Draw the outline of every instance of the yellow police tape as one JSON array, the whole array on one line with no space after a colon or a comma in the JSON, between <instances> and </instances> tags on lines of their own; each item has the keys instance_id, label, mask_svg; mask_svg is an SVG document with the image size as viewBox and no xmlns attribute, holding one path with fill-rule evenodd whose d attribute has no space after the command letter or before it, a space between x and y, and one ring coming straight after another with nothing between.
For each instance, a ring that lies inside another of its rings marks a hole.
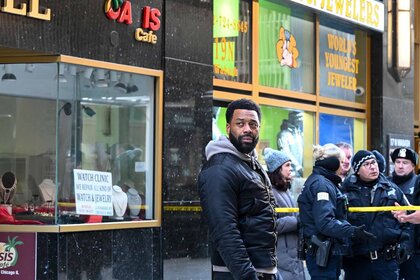
<instances>
[{"instance_id":1,"label":"yellow police tape","mask_svg":"<svg viewBox=\"0 0 420 280\"><path fill-rule=\"evenodd\" d=\"M420 210L420 206L378 206L376 207L349 207L348 211L351 212L373 212L390 211L394 211L407 210L411 211ZM276 212L281 213L299 212L299 208L275 208Z\"/></svg>"},{"instance_id":2,"label":"yellow police tape","mask_svg":"<svg viewBox=\"0 0 420 280\"><path fill-rule=\"evenodd\" d=\"M420 206L379 206L375 207L349 207L348 211L351 212L371 212L392 211L407 210L411 211L420 210ZM164 206L164 210L169 211L184 211L200 212L202 207L198 206ZM286 213L299 212L299 208L275 208L275 211L279 213Z\"/></svg>"}]
</instances>

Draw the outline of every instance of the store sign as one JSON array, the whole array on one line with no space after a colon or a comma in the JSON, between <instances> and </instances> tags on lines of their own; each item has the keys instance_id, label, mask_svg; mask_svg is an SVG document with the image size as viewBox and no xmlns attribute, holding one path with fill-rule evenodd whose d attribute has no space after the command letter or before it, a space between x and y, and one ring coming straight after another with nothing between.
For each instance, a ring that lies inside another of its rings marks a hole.
<instances>
[{"instance_id":1,"label":"store sign","mask_svg":"<svg viewBox=\"0 0 420 280\"><path fill-rule=\"evenodd\" d=\"M20 233L2 232L0 235L0 279L4 280L17 279L36 279L36 233Z\"/></svg>"},{"instance_id":2,"label":"store sign","mask_svg":"<svg viewBox=\"0 0 420 280\"><path fill-rule=\"evenodd\" d=\"M401 147L412 147L412 141L413 137L411 135L397 134L391 134L391 133L387 135L387 152L388 158L387 156L388 168L388 174L392 174L394 170L395 166L393 162L392 163L391 155L394 150Z\"/></svg>"},{"instance_id":3,"label":"store sign","mask_svg":"<svg viewBox=\"0 0 420 280\"><path fill-rule=\"evenodd\" d=\"M237 78L239 73L237 62L238 58L236 58L238 45L238 42L243 44L243 40L239 40L244 34L248 33L250 27L249 22L241 19L242 16L239 7L239 0L223 1L225 0L214 0L213 33L213 58L214 72L216 76L223 77ZM239 53L244 53L247 46L241 45L238 47L243 50Z\"/></svg>"},{"instance_id":4,"label":"store sign","mask_svg":"<svg viewBox=\"0 0 420 280\"><path fill-rule=\"evenodd\" d=\"M141 26L135 30L134 38L138 41L153 44L157 44L157 35L154 33L159 30L161 24L160 19L161 13L159 9L150 7L151 6L145 6L142 10L142 17ZM108 19L117 21L119 23L123 23L129 25L133 24L133 13L131 3L129 0L106 0L104 7L105 13Z\"/></svg>"},{"instance_id":5,"label":"store sign","mask_svg":"<svg viewBox=\"0 0 420 280\"><path fill-rule=\"evenodd\" d=\"M279 62L282 67L286 66L290 68L298 68L298 60L299 52L297 46L296 40L292 33L285 29L282 25L279 32L279 39L276 45L276 49L277 57Z\"/></svg>"},{"instance_id":6,"label":"store sign","mask_svg":"<svg viewBox=\"0 0 420 280\"><path fill-rule=\"evenodd\" d=\"M91 215L112 216L113 215L112 192L112 174L109 172L103 172L87 170L74 169L74 185L76 208L76 214Z\"/></svg>"},{"instance_id":7,"label":"store sign","mask_svg":"<svg viewBox=\"0 0 420 280\"><path fill-rule=\"evenodd\" d=\"M292 1L317 10L322 11L341 18L367 27L382 32L384 31L384 4L374 0L290 0Z\"/></svg>"},{"instance_id":8,"label":"store sign","mask_svg":"<svg viewBox=\"0 0 420 280\"><path fill-rule=\"evenodd\" d=\"M39 0L30 0L28 6L27 3L18 3L20 4L14 3L18 1L10 0L4 0L1 7L1 11L5 13L8 13L22 16L26 16L32 18L49 21L51 20L51 10L47 8L42 13L40 10Z\"/></svg>"},{"instance_id":9,"label":"store sign","mask_svg":"<svg viewBox=\"0 0 420 280\"><path fill-rule=\"evenodd\" d=\"M356 91L357 85L357 75L359 72L359 59L356 58L357 50L355 36L347 36L349 34L337 32L337 34L327 33L327 49L322 50L325 61L325 69L327 69L327 85L331 87L336 87L353 91Z\"/></svg>"}]
</instances>

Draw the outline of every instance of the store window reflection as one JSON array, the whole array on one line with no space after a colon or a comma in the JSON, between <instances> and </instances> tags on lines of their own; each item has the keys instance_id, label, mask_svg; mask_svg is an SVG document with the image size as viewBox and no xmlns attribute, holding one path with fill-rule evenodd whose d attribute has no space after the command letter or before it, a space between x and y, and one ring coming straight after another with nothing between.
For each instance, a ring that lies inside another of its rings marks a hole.
<instances>
[{"instance_id":1,"label":"store window reflection","mask_svg":"<svg viewBox=\"0 0 420 280\"><path fill-rule=\"evenodd\" d=\"M264 165L263 152L264 148L268 147L286 152L292 160L294 183L294 193L299 194L306 177L309 175L313 165L312 152L312 147L315 142L314 133L314 123L315 119L313 113L297 110L260 105L262 117L259 142L256 148L259 160ZM226 123L225 117L226 109L226 105L213 106L213 139L217 139L220 135L226 135L225 129Z\"/></svg>"},{"instance_id":2,"label":"store window reflection","mask_svg":"<svg viewBox=\"0 0 420 280\"><path fill-rule=\"evenodd\" d=\"M8 64L8 76L0 82L0 128L3 132L0 138L0 174L1 178L0 203L0 223L17 224L60 224L94 222L154 220L154 178L153 174L154 150L155 78L150 76L98 68L62 63L39 63L37 64Z\"/></svg>"},{"instance_id":3,"label":"store window reflection","mask_svg":"<svg viewBox=\"0 0 420 280\"><path fill-rule=\"evenodd\" d=\"M259 44L258 52L259 74L259 84L265 86L307 93L315 94L315 55L314 46L315 42L314 31L314 21L312 16L301 12L288 6L275 3L273 1L261 0L259 3L259 36L258 40Z\"/></svg>"},{"instance_id":4,"label":"store window reflection","mask_svg":"<svg viewBox=\"0 0 420 280\"><path fill-rule=\"evenodd\" d=\"M364 140L366 136L365 133L365 120L355 118L321 113L319 119L320 117L319 134L319 139L320 145L324 145L328 143L346 143L353 147L355 152L360 149L365 149L365 144Z\"/></svg>"}]
</instances>

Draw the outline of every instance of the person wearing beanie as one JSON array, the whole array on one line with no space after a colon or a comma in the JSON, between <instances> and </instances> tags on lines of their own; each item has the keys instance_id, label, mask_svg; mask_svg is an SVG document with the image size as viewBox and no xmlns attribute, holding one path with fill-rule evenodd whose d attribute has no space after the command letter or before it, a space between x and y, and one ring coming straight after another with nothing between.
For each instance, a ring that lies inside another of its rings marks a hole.
<instances>
[{"instance_id":1,"label":"person wearing beanie","mask_svg":"<svg viewBox=\"0 0 420 280\"><path fill-rule=\"evenodd\" d=\"M313 152L315 163L311 174L307 179L304 185L302 192L298 198L301 234L307 247L306 262L311 279L339 279L341 271L342 256L350 253L351 240L368 240L375 237L361 228L352 225L346 221L346 198L340 190L339 186L342 181L337 172L343 159L344 155L343 151L335 145L330 143L323 146L315 146ZM318 248L316 244L311 241L314 236L323 241L328 240L332 243L328 255L328 261L323 265L318 265L316 256Z\"/></svg>"},{"instance_id":2,"label":"person wearing beanie","mask_svg":"<svg viewBox=\"0 0 420 280\"><path fill-rule=\"evenodd\" d=\"M391 159L394 164L394 170L389 178L393 182L400 188L410 202L410 204L419 205L420 199L416 201L414 198L414 194L419 194L418 177L415 172L415 169L418 162L418 154L410 148L406 147L400 147L391 152ZM410 244L410 248L411 257L405 262L400 265L400 279L404 279L408 280L415 279L420 279L420 226L411 226L411 233L412 239Z\"/></svg>"},{"instance_id":3,"label":"person wearing beanie","mask_svg":"<svg viewBox=\"0 0 420 280\"><path fill-rule=\"evenodd\" d=\"M297 258L298 238L298 213L277 213L277 224L276 231L278 239L277 242L277 257L278 261L277 266L279 272L283 280L294 280L305 279L305 275L303 262ZM264 157L267 167L270 180L273 187L273 192L276 203L276 207L283 208L293 208L297 207L291 195L290 191L293 167L291 158L285 152L266 148L264 151Z\"/></svg>"},{"instance_id":4,"label":"person wearing beanie","mask_svg":"<svg viewBox=\"0 0 420 280\"><path fill-rule=\"evenodd\" d=\"M386 162L384 157L380 152L376 150L372 150L372 152L374 155L377 161L379 170L380 173L383 174L386 172Z\"/></svg>"},{"instance_id":5,"label":"person wearing beanie","mask_svg":"<svg viewBox=\"0 0 420 280\"><path fill-rule=\"evenodd\" d=\"M343 258L343 268L347 279L388 279L397 280L399 273L398 264L404 261L408 258L409 239L410 227L400 223L395 219L390 211L374 212L350 212L348 215L348 221L354 226L360 227L376 236L376 239L370 239L355 241L352 244L352 255ZM347 195L349 207L367 207L394 206L396 202L402 205L408 205L408 202L403 193L398 187L384 176L380 176L377 158L374 153L367 150L359 150L353 157L352 162L352 166L354 173L343 182L342 190Z\"/></svg>"}]
</instances>

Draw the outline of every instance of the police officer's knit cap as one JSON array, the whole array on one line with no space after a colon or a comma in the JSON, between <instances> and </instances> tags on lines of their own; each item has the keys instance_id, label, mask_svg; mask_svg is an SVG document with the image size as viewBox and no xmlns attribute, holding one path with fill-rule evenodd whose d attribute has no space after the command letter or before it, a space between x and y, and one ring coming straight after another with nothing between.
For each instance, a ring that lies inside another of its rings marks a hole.
<instances>
[{"instance_id":1,"label":"police officer's knit cap","mask_svg":"<svg viewBox=\"0 0 420 280\"><path fill-rule=\"evenodd\" d=\"M391 155L391 158L394 164L397 158L402 158L410 160L414 165L417 165L418 161L418 155L415 151L408 147L401 147L394 150Z\"/></svg>"},{"instance_id":2,"label":"police officer's knit cap","mask_svg":"<svg viewBox=\"0 0 420 280\"><path fill-rule=\"evenodd\" d=\"M362 164L367 160L372 159L376 159L375 155L371 152L366 150L360 150L353 156L352 161L352 166L355 173L356 174L357 174Z\"/></svg>"},{"instance_id":3,"label":"police officer's knit cap","mask_svg":"<svg viewBox=\"0 0 420 280\"><path fill-rule=\"evenodd\" d=\"M267 165L268 171L269 172L271 173L288 161L291 161L290 157L284 152L276 150L269 148L265 148L264 151L264 158Z\"/></svg>"},{"instance_id":4,"label":"police officer's knit cap","mask_svg":"<svg viewBox=\"0 0 420 280\"><path fill-rule=\"evenodd\" d=\"M379 171L382 173L384 173L386 169L386 163L385 159L382 154L378 151L377 150L373 150L372 152L375 156L378 164Z\"/></svg>"}]
</instances>

